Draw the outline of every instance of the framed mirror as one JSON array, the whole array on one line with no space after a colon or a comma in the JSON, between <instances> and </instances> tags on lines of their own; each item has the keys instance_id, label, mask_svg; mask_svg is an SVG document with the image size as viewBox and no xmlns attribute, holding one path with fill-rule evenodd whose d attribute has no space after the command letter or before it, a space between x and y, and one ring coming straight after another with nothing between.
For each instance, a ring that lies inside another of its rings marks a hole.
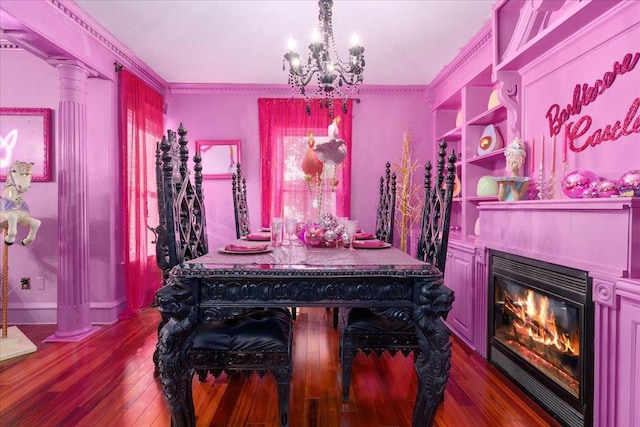
<instances>
[{"instance_id":1,"label":"framed mirror","mask_svg":"<svg viewBox=\"0 0 640 427\"><path fill-rule=\"evenodd\" d=\"M221 179L230 178L235 171L238 163L241 161L241 147L240 140L196 140L196 152L202 157L202 166L203 178L208 179Z\"/></svg>"},{"instance_id":2,"label":"framed mirror","mask_svg":"<svg viewBox=\"0 0 640 427\"><path fill-rule=\"evenodd\" d=\"M33 169L32 181L52 181L51 167L52 163L51 156L52 147L51 143L52 127L52 110L47 108L4 108L0 109L0 179L5 180L8 168L14 161L33 162Z\"/></svg>"}]
</instances>

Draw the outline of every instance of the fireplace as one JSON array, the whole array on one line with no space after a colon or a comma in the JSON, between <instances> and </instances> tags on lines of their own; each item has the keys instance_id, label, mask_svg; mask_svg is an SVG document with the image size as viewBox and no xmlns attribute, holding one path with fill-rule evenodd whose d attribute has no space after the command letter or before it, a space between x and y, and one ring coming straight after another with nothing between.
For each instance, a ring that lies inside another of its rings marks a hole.
<instances>
[{"instance_id":1,"label":"fireplace","mask_svg":"<svg viewBox=\"0 0 640 427\"><path fill-rule=\"evenodd\" d=\"M497 251L490 251L488 342L490 361L543 407L564 426L592 426L593 372L593 304L591 298L591 282L586 272Z\"/></svg>"}]
</instances>

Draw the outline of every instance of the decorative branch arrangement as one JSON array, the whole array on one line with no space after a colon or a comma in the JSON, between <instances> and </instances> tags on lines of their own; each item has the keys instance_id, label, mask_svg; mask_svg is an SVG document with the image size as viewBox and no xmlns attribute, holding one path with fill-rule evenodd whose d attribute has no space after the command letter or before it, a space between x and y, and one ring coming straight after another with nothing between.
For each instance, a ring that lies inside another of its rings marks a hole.
<instances>
[{"instance_id":1,"label":"decorative branch arrangement","mask_svg":"<svg viewBox=\"0 0 640 427\"><path fill-rule=\"evenodd\" d=\"M396 215L395 221L400 233L400 250L407 251L407 237L411 231L420 219L423 202L420 197L423 192L423 187L414 183L413 178L414 174L418 168L422 167L418 162L412 159L412 152L411 147L413 136L413 130L409 128L403 128L403 153L398 163L392 163L397 177L397 183L398 189L396 203L396 209L400 216Z\"/></svg>"}]
</instances>

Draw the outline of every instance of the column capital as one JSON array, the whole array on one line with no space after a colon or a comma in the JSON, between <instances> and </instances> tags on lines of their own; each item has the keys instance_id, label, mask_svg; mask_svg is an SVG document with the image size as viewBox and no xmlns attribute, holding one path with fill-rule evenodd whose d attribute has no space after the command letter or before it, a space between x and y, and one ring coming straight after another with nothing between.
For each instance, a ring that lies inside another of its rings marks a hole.
<instances>
[{"instance_id":1,"label":"column capital","mask_svg":"<svg viewBox=\"0 0 640 427\"><path fill-rule=\"evenodd\" d=\"M82 62L78 60L65 58L61 57L53 57L48 59L47 58L47 63L59 69L62 68L67 68L74 69L78 72L82 72L88 77L94 77L99 76L97 72Z\"/></svg>"}]
</instances>

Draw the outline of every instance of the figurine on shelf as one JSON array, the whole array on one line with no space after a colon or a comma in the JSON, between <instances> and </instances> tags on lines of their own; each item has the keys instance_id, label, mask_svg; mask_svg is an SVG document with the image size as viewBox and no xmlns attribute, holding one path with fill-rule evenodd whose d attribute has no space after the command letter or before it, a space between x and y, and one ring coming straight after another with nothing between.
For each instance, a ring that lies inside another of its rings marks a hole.
<instances>
[{"instance_id":1,"label":"figurine on shelf","mask_svg":"<svg viewBox=\"0 0 640 427\"><path fill-rule=\"evenodd\" d=\"M524 163L526 152L523 144L517 136L506 148L504 154L506 158L506 169L508 176L494 178L498 184L498 199L501 201L518 201L526 198L529 186L529 178L520 175L520 171Z\"/></svg>"}]
</instances>

